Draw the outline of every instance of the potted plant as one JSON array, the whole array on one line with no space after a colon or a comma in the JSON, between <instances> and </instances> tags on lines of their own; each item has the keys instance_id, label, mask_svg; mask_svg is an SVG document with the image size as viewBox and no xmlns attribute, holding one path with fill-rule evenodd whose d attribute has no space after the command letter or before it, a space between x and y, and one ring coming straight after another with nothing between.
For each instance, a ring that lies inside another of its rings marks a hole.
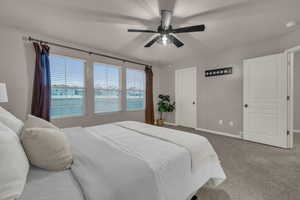
<instances>
[{"instance_id":1,"label":"potted plant","mask_svg":"<svg viewBox=\"0 0 300 200\"><path fill-rule=\"evenodd\" d=\"M170 96L169 95L165 95L161 94L158 96L159 100L157 104L158 106L158 110L160 114L160 118L157 121L157 125L162 126L164 125L163 114L164 113L169 112L173 112L175 109L175 102L171 103L170 98Z\"/></svg>"}]
</instances>

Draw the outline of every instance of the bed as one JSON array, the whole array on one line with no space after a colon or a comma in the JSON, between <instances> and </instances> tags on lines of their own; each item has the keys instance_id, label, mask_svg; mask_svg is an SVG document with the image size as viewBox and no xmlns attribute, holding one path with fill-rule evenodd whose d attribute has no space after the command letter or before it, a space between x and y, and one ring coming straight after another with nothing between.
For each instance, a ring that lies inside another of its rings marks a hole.
<instances>
[{"instance_id":1,"label":"bed","mask_svg":"<svg viewBox=\"0 0 300 200\"><path fill-rule=\"evenodd\" d=\"M216 186L224 181L226 178L217 155L206 138L196 135L176 130L153 126L138 122L127 121L83 128L83 127L68 128L64 130L71 144L74 162L71 169L60 172L51 172L35 168L31 168L26 186L20 200L27 200L37 199L41 200L63 200L67 199L78 200L178 200L189 200L200 188L206 184Z\"/></svg>"}]
</instances>

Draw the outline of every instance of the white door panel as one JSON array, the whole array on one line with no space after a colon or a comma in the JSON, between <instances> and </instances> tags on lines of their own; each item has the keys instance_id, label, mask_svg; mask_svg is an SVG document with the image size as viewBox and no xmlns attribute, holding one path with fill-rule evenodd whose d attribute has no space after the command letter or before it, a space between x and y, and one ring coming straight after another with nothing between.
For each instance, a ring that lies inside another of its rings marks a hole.
<instances>
[{"instance_id":1,"label":"white door panel","mask_svg":"<svg viewBox=\"0 0 300 200\"><path fill-rule=\"evenodd\" d=\"M196 128L196 73L196 68L185 68L187 69L176 70L175 77L175 84L176 112L176 124L188 127L191 127Z\"/></svg>"},{"instance_id":2,"label":"white door panel","mask_svg":"<svg viewBox=\"0 0 300 200\"><path fill-rule=\"evenodd\" d=\"M244 139L261 143L287 148L287 70L284 64L283 54L278 54L269 56L251 59L244 61L244 132L243 130Z\"/></svg>"}]
</instances>

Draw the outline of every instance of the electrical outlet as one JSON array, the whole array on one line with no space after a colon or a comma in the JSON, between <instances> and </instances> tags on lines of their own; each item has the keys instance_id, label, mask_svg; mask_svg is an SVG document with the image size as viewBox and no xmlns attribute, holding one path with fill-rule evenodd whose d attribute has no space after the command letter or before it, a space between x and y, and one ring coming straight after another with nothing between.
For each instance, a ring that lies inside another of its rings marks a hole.
<instances>
[{"instance_id":1,"label":"electrical outlet","mask_svg":"<svg viewBox=\"0 0 300 200\"><path fill-rule=\"evenodd\" d=\"M231 122L230 120L229 125L233 127L234 126L234 122L232 120Z\"/></svg>"},{"instance_id":2,"label":"electrical outlet","mask_svg":"<svg viewBox=\"0 0 300 200\"><path fill-rule=\"evenodd\" d=\"M219 125L223 125L223 120L219 120Z\"/></svg>"}]
</instances>

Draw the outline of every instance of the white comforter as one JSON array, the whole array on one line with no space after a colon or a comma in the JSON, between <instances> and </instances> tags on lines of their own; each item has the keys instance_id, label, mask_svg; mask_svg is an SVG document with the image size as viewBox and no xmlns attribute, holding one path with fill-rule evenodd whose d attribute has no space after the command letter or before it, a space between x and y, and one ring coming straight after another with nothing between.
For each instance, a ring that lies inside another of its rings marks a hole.
<instances>
[{"instance_id":1,"label":"white comforter","mask_svg":"<svg viewBox=\"0 0 300 200\"><path fill-rule=\"evenodd\" d=\"M138 133L142 134L172 143L173 143L186 149L190 153L192 166L192 170L197 170L203 163L206 159L210 158L214 159L218 159L218 157L212 146L206 138L180 131L166 128L154 126L147 124L134 121L125 121L114 124L127 129L132 130Z\"/></svg>"},{"instance_id":2,"label":"white comforter","mask_svg":"<svg viewBox=\"0 0 300 200\"><path fill-rule=\"evenodd\" d=\"M207 140L201 136L197 136L179 131L151 126L135 122L122 122L85 128L69 129L67 135L73 135L72 132L85 132L78 137L70 137L75 149L74 165L72 170L88 200L106 200L110 199L117 200L134 200L141 195L145 195L143 200L149 199L154 200L189 200L196 192L201 187L205 184L217 185L221 183L226 177L220 164L217 155ZM134 173L131 168L136 165L139 165L133 179L127 173ZM198 142L186 142L196 137ZM119 184L118 179L123 182L124 188ZM109 152L113 155L107 155L103 151ZM173 138L177 135L180 139ZM107 174L102 171L107 169ZM88 138L83 136L87 134ZM83 143L80 145L75 143Z\"/></svg>"}]
</instances>

